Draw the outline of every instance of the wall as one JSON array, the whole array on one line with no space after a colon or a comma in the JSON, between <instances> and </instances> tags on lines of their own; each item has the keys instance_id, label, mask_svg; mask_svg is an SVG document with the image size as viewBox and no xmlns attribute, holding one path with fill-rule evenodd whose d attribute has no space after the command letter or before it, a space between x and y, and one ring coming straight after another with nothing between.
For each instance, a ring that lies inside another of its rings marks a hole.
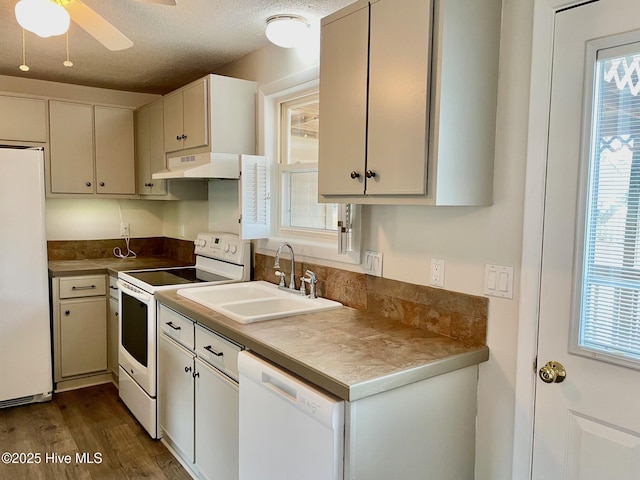
<instances>
[{"instance_id":1,"label":"wall","mask_svg":"<svg viewBox=\"0 0 640 480\"><path fill-rule=\"evenodd\" d=\"M364 208L364 248L384 252L383 277L427 286L431 256L446 260L445 289L482 296L485 264L513 266L515 271L514 291L518 292L519 269L522 241L523 196L526 152L532 16L532 2L525 0L504 0L503 5L503 21L501 42L493 206L484 208L395 206L373 206ZM511 478L516 353L518 314L518 294L511 300L489 298L488 344L491 352L490 360L480 368L476 465L476 478L480 480L507 480ZM221 69L217 73L255 80L262 86L307 69L315 61L310 58L301 62L296 51L267 46Z\"/></svg>"}]
</instances>

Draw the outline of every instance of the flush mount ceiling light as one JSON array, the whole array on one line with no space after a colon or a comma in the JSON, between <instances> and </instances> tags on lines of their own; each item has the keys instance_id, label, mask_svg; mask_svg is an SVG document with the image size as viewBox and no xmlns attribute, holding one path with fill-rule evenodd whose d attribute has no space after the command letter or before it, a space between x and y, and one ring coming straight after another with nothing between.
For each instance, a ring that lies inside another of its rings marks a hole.
<instances>
[{"instance_id":1,"label":"flush mount ceiling light","mask_svg":"<svg viewBox=\"0 0 640 480\"><path fill-rule=\"evenodd\" d=\"M45 38L52 36L64 34L68 30L70 22L70 17L68 13L61 5L54 1L50 0L20 0L15 6L15 14L17 22L25 29L36 34L41 37Z\"/></svg>"},{"instance_id":2,"label":"flush mount ceiling light","mask_svg":"<svg viewBox=\"0 0 640 480\"><path fill-rule=\"evenodd\" d=\"M268 39L276 45L285 48L290 48L298 46L305 41L309 33L309 25L304 17L296 15L282 14L284 15L276 15L272 16L267 19L267 25L265 33Z\"/></svg>"}]
</instances>

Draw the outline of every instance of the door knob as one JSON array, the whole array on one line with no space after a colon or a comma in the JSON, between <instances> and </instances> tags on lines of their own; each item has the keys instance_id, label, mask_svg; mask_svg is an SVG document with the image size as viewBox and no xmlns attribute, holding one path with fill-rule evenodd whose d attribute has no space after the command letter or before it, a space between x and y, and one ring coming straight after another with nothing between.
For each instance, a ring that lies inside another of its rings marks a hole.
<instances>
[{"instance_id":1,"label":"door knob","mask_svg":"<svg viewBox=\"0 0 640 480\"><path fill-rule=\"evenodd\" d=\"M556 361L550 361L544 366L539 370L539 375L542 381L546 383L560 383L565 380L566 376L566 371L563 365Z\"/></svg>"}]
</instances>

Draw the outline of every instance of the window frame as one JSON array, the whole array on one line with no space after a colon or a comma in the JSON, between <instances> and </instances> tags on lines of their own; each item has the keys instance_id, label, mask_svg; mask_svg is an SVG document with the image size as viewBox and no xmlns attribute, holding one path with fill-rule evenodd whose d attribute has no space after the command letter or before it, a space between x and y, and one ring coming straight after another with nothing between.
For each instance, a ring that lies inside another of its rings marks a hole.
<instances>
[{"instance_id":1,"label":"window frame","mask_svg":"<svg viewBox=\"0 0 640 480\"><path fill-rule=\"evenodd\" d=\"M272 208L278 209L278 214L271 214L272 230L272 237L256 240L256 253L273 254L282 242L289 242L294 248L296 253L305 257L355 265L361 265L361 253L362 207L358 205L352 207L351 241L352 249L341 254L338 249L339 239L337 234L328 239L326 235L295 235L292 231L279 229L280 205L280 175L273 174L272 179L271 191L277 195L277 201L272 202ZM280 120L280 103L302 96L302 92L317 91L319 84L319 70L317 65L295 74L260 86L258 93L258 134L259 140L258 149L259 153L275 160L278 156L278 145L281 140L278 127ZM338 220L344 222L346 209L344 205L339 205Z\"/></svg>"},{"instance_id":2,"label":"window frame","mask_svg":"<svg viewBox=\"0 0 640 480\"><path fill-rule=\"evenodd\" d=\"M591 225L587 217L590 212L593 190L592 162L595 156L594 145L594 140L596 133L597 111L599 107L595 100L596 76L599 51L611 51L624 52L630 48L628 45L620 46L614 41L610 44L602 44L597 41L588 42L586 50L585 75L585 92L591 92L591 95L585 95L583 107L582 145L580 155L582 159L581 163L578 193L580 200L576 214L576 231L573 282L574 286L572 295L570 332L569 339L569 352L575 355L587 357L596 360L640 370L640 359L634 358L581 345L582 340L581 324L583 312L584 288L583 278L587 272L586 247L590 233L589 229ZM640 45L640 41L630 43ZM612 271L621 267L611 267Z\"/></svg>"}]
</instances>

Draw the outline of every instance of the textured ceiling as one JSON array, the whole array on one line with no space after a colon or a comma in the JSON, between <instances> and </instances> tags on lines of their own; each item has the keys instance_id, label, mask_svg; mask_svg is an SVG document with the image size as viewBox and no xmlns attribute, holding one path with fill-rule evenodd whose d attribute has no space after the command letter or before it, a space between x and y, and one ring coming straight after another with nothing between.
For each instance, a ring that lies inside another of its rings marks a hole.
<instances>
[{"instance_id":1,"label":"textured ceiling","mask_svg":"<svg viewBox=\"0 0 640 480\"><path fill-rule=\"evenodd\" d=\"M43 39L26 31L26 62L30 68L30 72L22 72L17 68L22 62L22 30L15 20L14 9L17 0L0 0L0 75L4 75L147 93L163 94L203 76L230 62L266 45L268 41L264 35L265 20L271 15L287 13L305 16L312 23L318 23L322 17L352 2L351 0L177 0L177 7L127 0L83 0L83 2L107 20L133 41L134 46L125 50L111 52L72 21L69 33L70 60L75 64L70 69L61 65L66 57L66 36Z\"/></svg>"}]
</instances>

